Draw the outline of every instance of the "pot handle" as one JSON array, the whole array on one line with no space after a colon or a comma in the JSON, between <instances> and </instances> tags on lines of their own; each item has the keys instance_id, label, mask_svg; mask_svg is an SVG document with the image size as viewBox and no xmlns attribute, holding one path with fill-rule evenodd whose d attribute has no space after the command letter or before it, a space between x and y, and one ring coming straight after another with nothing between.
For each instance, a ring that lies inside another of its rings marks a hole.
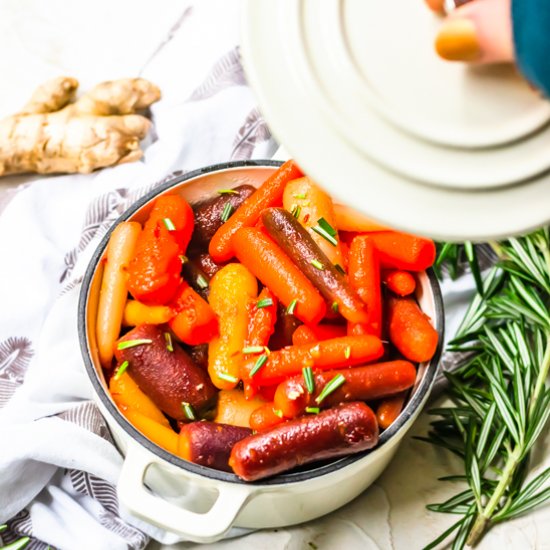
<instances>
[{"instance_id":1,"label":"pot handle","mask_svg":"<svg viewBox=\"0 0 550 550\"><path fill-rule=\"evenodd\" d=\"M204 513L193 512L153 494L146 489L143 482L147 467L158 461L132 444L129 445L117 486L119 500L130 513L140 519L152 523L160 528L194 542L205 543L213 542L220 539L231 528L234 521L251 493L251 488L243 485L230 483L221 483L217 485L218 495L210 510Z\"/></svg>"}]
</instances>

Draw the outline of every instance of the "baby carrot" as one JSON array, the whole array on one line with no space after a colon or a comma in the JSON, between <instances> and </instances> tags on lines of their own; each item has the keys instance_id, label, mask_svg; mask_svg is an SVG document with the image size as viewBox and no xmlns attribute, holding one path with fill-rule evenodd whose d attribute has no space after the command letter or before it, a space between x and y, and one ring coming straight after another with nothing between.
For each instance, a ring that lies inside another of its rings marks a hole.
<instances>
[{"instance_id":1,"label":"baby carrot","mask_svg":"<svg viewBox=\"0 0 550 550\"><path fill-rule=\"evenodd\" d=\"M416 302L410 298L404 298L388 297L388 316L389 336L391 341L403 356L412 361L421 362L430 360L435 353L438 342L438 333L433 327L428 316L423 313Z\"/></svg>"},{"instance_id":2,"label":"baby carrot","mask_svg":"<svg viewBox=\"0 0 550 550\"><path fill-rule=\"evenodd\" d=\"M218 394L217 410L214 422L222 424L227 424L235 426L250 427L250 417L253 411L266 402L260 397L255 397L251 399L246 399L243 391L236 389L231 390L221 390Z\"/></svg>"},{"instance_id":3,"label":"baby carrot","mask_svg":"<svg viewBox=\"0 0 550 550\"><path fill-rule=\"evenodd\" d=\"M383 281L386 285L388 289L399 296L403 297L412 294L416 288L416 282L414 277L410 272L399 270L387 271L383 276Z\"/></svg>"},{"instance_id":4,"label":"baby carrot","mask_svg":"<svg viewBox=\"0 0 550 550\"><path fill-rule=\"evenodd\" d=\"M123 325L128 326L135 326L143 324L161 324L166 323L177 313L168 306L149 306L135 300L128 300L125 305L123 317Z\"/></svg>"},{"instance_id":5,"label":"baby carrot","mask_svg":"<svg viewBox=\"0 0 550 550\"><path fill-rule=\"evenodd\" d=\"M212 279L209 298L211 307L218 316L219 330L219 336L215 337L210 341L208 353L208 371L214 385L220 389L232 389L239 383L240 367L243 360L243 351L248 325L248 303L257 296L257 280L243 264L231 263L220 270Z\"/></svg>"},{"instance_id":6,"label":"baby carrot","mask_svg":"<svg viewBox=\"0 0 550 550\"><path fill-rule=\"evenodd\" d=\"M310 327L306 325L302 325L296 329L292 337L293 343L295 345L306 343L311 343L334 338L346 336L346 329L345 325L318 324Z\"/></svg>"},{"instance_id":7,"label":"baby carrot","mask_svg":"<svg viewBox=\"0 0 550 550\"><path fill-rule=\"evenodd\" d=\"M373 361L381 357L384 352L383 344L380 339L374 336L366 335L364 336L348 336L331 339L312 344L294 345L272 352L261 361L262 365L258 367L259 358L247 361L243 367L247 379L252 378L257 385L271 385L279 382L286 377L301 373L303 367L309 366L318 370L324 370L352 366Z\"/></svg>"},{"instance_id":8,"label":"baby carrot","mask_svg":"<svg viewBox=\"0 0 550 550\"><path fill-rule=\"evenodd\" d=\"M375 246L378 251L382 268L390 268L411 271L422 271L434 264L436 253L435 245L432 240L393 231L383 231L385 232L372 233L371 237Z\"/></svg>"},{"instance_id":9,"label":"baby carrot","mask_svg":"<svg viewBox=\"0 0 550 550\"><path fill-rule=\"evenodd\" d=\"M370 236L362 235L354 238L351 243L349 255L349 278L350 284L356 291L367 306L367 319L364 323L356 324L350 324L350 334L371 334L380 337L382 330L382 304L379 259Z\"/></svg>"},{"instance_id":10,"label":"baby carrot","mask_svg":"<svg viewBox=\"0 0 550 550\"><path fill-rule=\"evenodd\" d=\"M326 308L324 300L308 279L274 242L261 231L256 228L242 228L233 236L233 244L236 256L257 278L275 294L285 307L292 307L294 316L308 324L316 324L323 318Z\"/></svg>"},{"instance_id":11,"label":"baby carrot","mask_svg":"<svg viewBox=\"0 0 550 550\"><path fill-rule=\"evenodd\" d=\"M338 234L335 229L335 220L333 203L331 197L307 177L292 180L286 185L283 196L283 207L294 215L297 220L306 228L315 242L328 258L332 264L337 264L344 267Z\"/></svg>"},{"instance_id":12,"label":"baby carrot","mask_svg":"<svg viewBox=\"0 0 550 550\"><path fill-rule=\"evenodd\" d=\"M386 429L397 419L403 408L408 392L405 391L381 400L376 411L377 420L380 428Z\"/></svg>"},{"instance_id":13,"label":"baby carrot","mask_svg":"<svg viewBox=\"0 0 550 550\"><path fill-rule=\"evenodd\" d=\"M339 231L343 231L363 233L378 231L388 231L388 228L370 219L366 216L351 207L338 204L334 204L335 226Z\"/></svg>"},{"instance_id":14,"label":"baby carrot","mask_svg":"<svg viewBox=\"0 0 550 550\"><path fill-rule=\"evenodd\" d=\"M265 431L286 421L281 412L274 409L274 404L271 402L263 405L253 411L250 417L250 426L253 430L258 432Z\"/></svg>"},{"instance_id":15,"label":"baby carrot","mask_svg":"<svg viewBox=\"0 0 550 550\"><path fill-rule=\"evenodd\" d=\"M123 412L124 416L130 421L133 426L149 439L160 447L173 454L178 454L178 435L172 429L152 419L133 409L129 409Z\"/></svg>"},{"instance_id":16,"label":"baby carrot","mask_svg":"<svg viewBox=\"0 0 550 550\"><path fill-rule=\"evenodd\" d=\"M277 300L271 291L265 286L256 299L252 300L248 307L249 311L249 318L247 336L245 342L245 348L250 347L267 346L270 338L274 331L275 323L277 319Z\"/></svg>"},{"instance_id":17,"label":"baby carrot","mask_svg":"<svg viewBox=\"0 0 550 550\"><path fill-rule=\"evenodd\" d=\"M100 361L104 368L110 368L114 352L114 344L119 335L127 296L126 280L127 281L126 269L132 258L141 230L140 224L136 222L123 222L114 229L107 246L105 266L102 279L98 308L96 331Z\"/></svg>"},{"instance_id":18,"label":"baby carrot","mask_svg":"<svg viewBox=\"0 0 550 550\"><path fill-rule=\"evenodd\" d=\"M301 325L296 329L292 335L292 345L299 345L311 343L317 343L318 339L311 327L305 325Z\"/></svg>"},{"instance_id":19,"label":"baby carrot","mask_svg":"<svg viewBox=\"0 0 550 550\"><path fill-rule=\"evenodd\" d=\"M216 232L210 241L209 252L215 262L224 262L229 260L234 254L232 238L240 228L253 226L258 220L262 211L266 208L281 203L284 187L290 181L303 175L294 161L290 160L285 163L264 182L234 213Z\"/></svg>"}]
</instances>

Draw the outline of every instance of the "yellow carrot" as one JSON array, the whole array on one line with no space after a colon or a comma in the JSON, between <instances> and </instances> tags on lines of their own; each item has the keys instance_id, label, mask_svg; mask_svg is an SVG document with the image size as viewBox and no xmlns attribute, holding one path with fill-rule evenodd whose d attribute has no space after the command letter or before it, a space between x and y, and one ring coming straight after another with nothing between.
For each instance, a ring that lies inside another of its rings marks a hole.
<instances>
[{"instance_id":1,"label":"yellow carrot","mask_svg":"<svg viewBox=\"0 0 550 550\"><path fill-rule=\"evenodd\" d=\"M143 324L162 324L166 323L175 316L175 312L169 306L148 306L136 300L128 300L125 305L123 317L123 325L128 326L137 326Z\"/></svg>"},{"instance_id":2,"label":"yellow carrot","mask_svg":"<svg viewBox=\"0 0 550 550\"><path fill-rule=\"evenodd\" d=\"M119 336L123 314L127 296L126 279L127 281L126 269L133 256L136 243L141 231L141 225L136 222L122 222L114 230L110 238L106 252L106 260L100 292L96 330L99 355L103 367L110 368L114 352L114 344Z\"/></svg>"},{"instance_id":3,"label":"yellow carrot","mask_svg":"<svg viewBox=\"0 0 550 550\"><path fill-rule=\"evenodd\" d=\"M265 400L258 396L250 399L246 399L243 390L234 389L232 390L221 390L218 394L217 414L214 421L218 423L244 427L250 427L249 420L252 412L265 403Z\"/></svg>"},{"instance_id":4,"label":"yellow carrot","mask_svg":"<svg viewBox=\"0 0 550 550\"><path fill-rule=\"evenodd\" d=\"M257 296L257 281L247 268L240 264L232 263L222 268L212 279L210 285L209 303L218 317L219 329L219 335L213 338L209 344L208 357L208 371L214 385L220 389L232 389L238 384L240 367L243 359L242 351L247 334L248 320L248 303Z\"/></svg>"},{"instance_id":5,"label":"yellow carrot","mask_svg":"<svg viewBox=\"0 0 550 550\"><path fill-rule=\"evenodd\" d=\"M133 426L149 439L162 448L173 454L178 454L178 435L169 427L163 425L132 409L127 409L126 411L122 411L126 418L130 421Z\"/></svg>"},{"instance_id":6,"label":"yellow carrot","mask_svg":"<svg viewBox=\"0 0 550 550\"><path fill-rule=\"evenodd\" d=\"M334 204L335 226L339 231L358 232L367 232L388 231L388 228L370 219L366 216L351 207L339 204Z\"/></svg>"},{"instance_id":7,"label":"yellow carrot","mask_svg":"<svg viewBox=\"0 0 550 550\"><path fill-rule=\"evenodd\" d=\"M137 384L126 371L119 376L112 376L109 383L109 391L116 405L122 412L131 409L153 420L166 427L171 427L168 421L161 411L145 393L141 391Z\"/></svg>"},{"instance_id":8,"label":"yellow carrot","mask_svg":"<svg viewBox=\"0 0 550 550\"><path fill-rule=\"evenodd\" d=\"M283 205L285 209L293 213L300 222L310 233L312 237L333 264L344 265L340 247L338 234L331 235L330 228L336 229L333 203L331 197L320 188L307 177L293 180L286 185L283 197ZM328 225L329 235L326 234L327 225L318 222L322 218Z\"/></svg>"}]
</instances>

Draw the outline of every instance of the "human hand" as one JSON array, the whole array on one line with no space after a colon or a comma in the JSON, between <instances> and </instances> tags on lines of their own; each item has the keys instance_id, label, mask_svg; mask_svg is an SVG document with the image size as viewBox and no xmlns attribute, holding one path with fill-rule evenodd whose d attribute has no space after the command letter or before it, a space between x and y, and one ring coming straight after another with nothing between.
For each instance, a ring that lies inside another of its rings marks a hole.
<instances>
[{"instance_id":1,"label":"human hand","mask_svg":"<svg viewBox=\"0 0 550 550\"><path fill-rule=\"evenodd\" d=\"M445 59L452 61L460 61L481 63L512 62L515 58L512 30L511 0L474 0L463 5L447 14L435 41L435 47L438 54ZM433 10L440 13L444 12L445 0L425 0L429 7Z\"/></svg>"}]
</instances>

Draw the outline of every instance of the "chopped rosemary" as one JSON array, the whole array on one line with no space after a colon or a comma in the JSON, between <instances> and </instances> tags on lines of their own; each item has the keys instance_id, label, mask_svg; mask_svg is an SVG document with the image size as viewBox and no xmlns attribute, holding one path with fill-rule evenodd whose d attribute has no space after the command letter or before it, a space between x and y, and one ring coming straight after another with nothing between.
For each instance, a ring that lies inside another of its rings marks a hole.
<instances>
[{"instance_id":1,"label":"chopped rosemary","mask_svg":"<svg viewBox=\"0 0 550 550\"><path fill-rule=\"evenodd\" d=\"M336 263L334 266L341 274L346 275L346 273L344 269L340 264Z\"/></svg>"},{"instance_id":2,"label":"chopped rosemary","mask_svg":"<svg viewBox=\"0 0 550 550\"><path fill-rule=\"evenodd\" d=\"M320 410L320 408L318 407L309 407L309 406L305 408L306 413L315 414L319 414Z\"/></svg>"},{"instance_id":3,"label":"chopped rosemary","mask_svg":"<svg viewBox=\"0 0 550 550\"><path fill-rule=\"evenodd\" d=\"M183 411L185 415L188 420L196 420L196 416L192 406L188 403L186 402L182 402L182 405Z\"/></svg>"},{"instance_id":4,"label":"chopped rosemary","mask_svg":"<svg viewBox=\"0 0 550 550\"><path fill-rule=\"evenodd\" d=\"M221 215L221 219L224 223L227 222L233 211L233 207L230 203L226 203L224 207Z\"/></svg>"},{"instance_id":5,"label":"chopped rosemary","mask_svg":"<svg viewBox=\"0 0 550 550\"><path fill-rule=\"evenodd\" d=\"M201 274L199 274L196 279L196 283L197 285L200 289L204 289L208 287L210 285L209 284L205 277Z\"/></svg>"},{"instance_id":6,"label":"chopped rosemary","mask_svg":"<svg viewBox=\"0 0 550 550\"><path fill-rule=\"evenodd\" d=\"M265 298L260 300L259 300L256 305L257 308L259 309L268 307L273 306L273 300L270 298Z\"/></svg>"},{"instance_id":7,"label":"chopped rosemary","mask_svg":"<svg viewBox=\"0 0 550 550\"><path fill-rule=\"evenodd\" d=\"M330 224L327 220L322 217L317 220L318 225L330 235L333 237L337 236L337 231Z\"/></svg>"},{"instance_id":8,"label":"chopped rosemary","mask_svg":"<svg viewBox=\"0 0 550 550\"><path fill-rule=\"evenodd\" d=\"M169 332L165 332L164 335L166 343L166 348L169 352L173 352L174 350L172 342L172 338L170 333Z\"/></svg>"},{"instance_id":9,"label":"chopped rosemary","mask_svg":"<svg viewBox=\"0 0 550 550\"><path fill-rule=\"evenodd\" d=\"M292 195L294 196L292 197L299 199L306 199L307 196L306 193L296 193Z\"/></svg>"},{"instance_id":10,"label":"chopped rosemary","mask_svg":"<svg viewBox=\"0 0 550 550\"><path fill-rule=\"evenodd\" d=\"M342 374L338 374L331 380L325 385L321 392L314 401L318 404L322 403L325 398L335 391L346 382L345 378Z\"/></svg>"},{"instance_id":11,"label":"chopped rosemary","mask_svg":"<svg viewBox=\"0 0 550 550\"><path fill-rule=\"evenodd\" d=\"M338 246L338 241L323 228L319 226L313 226L311 229L314 231L334 246Z\"/></svg>"},{"instance_id":12,"label":"chopped rosemary","mask_svg":"<svg viewBox=\"0 0 550 550\"><path fill-rule=\"evenodd\" d=\"M123 341L118 343L117 348L118 350L122 350L135 347L137 346L151 344L153 340L149 339L137 339L133 340L129 340Z\"/></svg>"},{"instance_id":13,"label":"chopped rosemary","mask_svg":"<svg viewBox=\"0 0 550 550\"><path fill-rule=\"evenodd\" d=\"M243 354L253 354L260 353L264 352L264 346L249 346L243 348L242 351Z\"/></svg>"},{"instance_id":14,"label":"chopped rosemary","mask_svg":"<svg viewBox=\"0 0 550 550\"><path fill-rule=\"evenodd\" d=\"M291 211L291 214L297 219L298 219L301 212L301 207L297 205L294 205Z\"/></svg>"},{"instance_id":15,"label":"chopped rosemary","mask_svg":"<svg viewBox=\"0 0 550 550\"><path fill-rule=\"evenodd\" d=\"M174 224L171 219L167 217L162 220L165 226L168 231L175 231L176 229L175 225Z\"/></svg>"},{"instance_id":16,"label":"chopped rosemary","mask_svg":"<svg viewBox=\"0 0 550 550\"><path fill-rule=\"evenodd\" d=\"M252 377L253 376L264 366L268 359L267 354L262 354L264 355L259 356L250 372L250 376Z\"/></svg>"},{"instance_id":17,"label":"chopped rosemary","mask_svg":"<svg viewBox=\"0 0 550 550\"><path fill-rule=\"evenodd\" d=\"M310 261L311 265L320 270L324 270L324 266L323 265L319 260L315 259Z\"/></svg>"},{"instance_id":18,"label":"chopped rosemary","mask_svg":"<svg viewBox=\"0 0 550 550\"><path fill-rule=\"evenodd\" d=\"M130 363L126 360L119 366L114 376L114 380L119 380L122 375L127 369Z\"/></svg>"},{"instance_id":19,"label":"chopped rosemary","mask_svg":"<svg viewBox=\"0 0 550 550\"><path fill-rule=\"evenodd\" d=\"M286 309L287 314L292 315L294 314L297 304L297 299L293 299Z\"/></svg>"},{"instance_id":20,"label":"chopped rosemary","mask_svg":"<svg viewBox=\"0 0 550 550\"><path fill-rule=\"evenodd\" d=\"M345 359L349 359L351 355L351 347L348 345L345 349L344 353Z\"/></svg>"},{"instance_id":21,"label":"chopped rosemary","mask_svg":"<svg viewBox=\"0 0 550 550\"><path fill-rule=\"evenodd\" d=\"M274 414L280 418L283 418L283 415L282 410L278 409L272 409Z\"/></svg>"},{"instance_id":22,"label":"chopped rosemary","mask_svg":"<svg viewBox=\"0 0 550 550\"><path fill-rule=\"evenodd\" d=\"M221 189L216 192L221 195L227 194L231 194L240 195L240 192L235 190L236 189Z\"/></svg>"},{"instance_id":23,"label":"chopped rosemary","mask_svg":"<svg viewBox=\"0 0 550 550\"><path fill-rule=\"evenodd\" d=\"M331 306L332 311L338 314L339 308L338 302L334 301Z\"/></svg>"},{"instance_id":24,"label":"chopped rosemary","mask_svg":"<svg viewBox=\"0 0 550 550\"><path fill-rule=\"evenodd\" d=\"M303 367L302 371L307 390L309 394L313 394L313 393L315 389L315 383L313 375L312 368L308 366L309 367Z\"/></svg>"},{"instance_id":25,"label":"chopped rosemary","mask_svg":"<svg viewBox=\"0 0 550 550\"><path fill-rule=\"evenodd\" d=\"M217 377L228 382L232 383L236 383L240 380L238 378L229 374L224 372L220 372Z\"/></svg>"}]
</instances>

